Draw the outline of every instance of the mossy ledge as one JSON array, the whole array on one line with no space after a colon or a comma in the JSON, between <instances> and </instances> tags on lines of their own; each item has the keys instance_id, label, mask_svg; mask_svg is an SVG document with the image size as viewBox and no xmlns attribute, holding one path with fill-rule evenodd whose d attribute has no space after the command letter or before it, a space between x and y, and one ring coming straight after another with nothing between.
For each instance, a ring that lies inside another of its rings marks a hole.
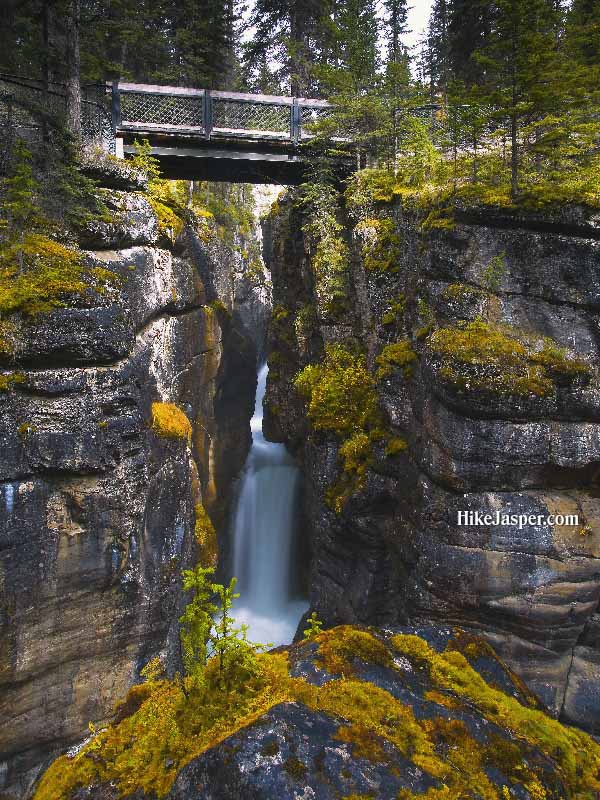
<instances>
[{"instance_id":1,"label":"mossy ledge","mask_svg":"<svg viewBox=\"0 0 600 800\"><path fill-rule=\"evenodd\" d=\"M321 633L282 652L258 655L260 668L256 676L226 691L203 687L187 678L164 679L157 671L146 671L147 683L133 687L116 711L115 721L98 732L91 726L92 738L73 755L59 757L42 777L34 800L70 800L79 788L112 781L121 798L140 790L146 796L166 797L181 767L241 729L251 725L276 704L295 702L338 720L336 741L350 747L354 758L375 762L385 761L391 748L429 778L430 786L417 792L401 787L395 799L458 800L469 797L492 800L520 797L532 800L592 800L600 789L600 745L585 733L563 725L531 705L527 696L511 697L485 681L470 663L475 640L470 636L463 654L461 631L441 651L432 647L423 637L408 633L390 635L344 625ZM290 673L290 666L308 660L327 672L320 687ZM385 670L387 684L411 685L405 703L367 677L374 670ZM305 783L313 765L294 764L294 770L281 765L294 779ZM410 778L398 771L399 786L410 786ZM216 659L210 660L207 670L216 669ZM419 713L415 714L410 698L417 701ZM481 723L475 732L471 726L475 718ZM458 710L454 719L450 709Z\"/></svg>"},{"instance_id":2,"label":"mossy ledge","mask_svg":"<svg viewBox=\"0 0 600 800\"><path fill-rule=\"evenodd\" d=\"M593 372L591 365L580 359L571 355L550 338L524 332L507 325L492 325L479 319L468 323L460 323L455 327L440 328L430 335L426 343L428 351L437 361L437 371L443 380L460 390L481 390L503 395L530 395L545 397L554 394L558 385L568 385L576 380L588 382Z\"/></svg>"}]
</instances>

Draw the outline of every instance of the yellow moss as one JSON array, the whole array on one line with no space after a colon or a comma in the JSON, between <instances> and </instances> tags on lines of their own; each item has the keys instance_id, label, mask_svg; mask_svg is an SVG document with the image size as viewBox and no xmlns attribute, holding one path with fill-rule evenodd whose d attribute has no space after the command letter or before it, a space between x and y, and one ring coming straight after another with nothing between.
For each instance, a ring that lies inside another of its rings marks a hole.
<instances>
[{"instance_id":1,"label":"yellow moss","mask_svg":"<svg viewBox=\"0 0 600 800\"><path fill-rule=\"evenodd\" d=\"M182 231L184 226L184 221L169 207L155 197L149 195L148 199L157 219L159 232L172 241L175 241Z\"/></svg>"},{"instance_id":2,"label":"yellow moss","mask_svg":"<svg viewBox=\"0 0 600 800\"><path fill-rule=\"evenodd\" d=\"M400 370L405 377L409 377L412 373L412 364L417 361L417 355L413 349L408 338L404 338L398 342L386 345L375 359L378 369L376 375L379 380L385 379L396 370Z\"/></svg>"},{"instance_id":3,"label":"yellow moss","mask_svg":"<svg viewBox=\"0 0 600 800\"><path fill-rule=\"evenodd\" d=\"M385 761L386 755L385 750L382 744L382 740L375 736L373 732L367 727L358 724L351 726L340 726L336 734L335 738L352 746L352 754L354 758L365 758L373 762L381 762Z\"/></svg>"},{"instance_id":4,"label":"yellow moss","mask_svg":"<svg viewBox=\"0 0 600 800\"><path fill-rule=\"evenodd\" d=\"M394 220L389 218L372 218L364 220L357 225L355 229L363 241L362 252L365 269L369 271L384 272L398 270L398 264L401 254L401 240Z\"/></svg>"},{"instance_id":5,"label":"yellow moss","mask_svg":"<svg viewBox=\"0 0 600 800\"><path fill-rule=\"evenodd\" d=\"M0 314L9 315L18 312L31 316L50 311L55 308L65 305L66 298L70 295L82 295L87 287L84 281L84 268L82 254L78 251L54 241L40 234L28 233L21 242L3 246L0 250Z\"/></svg>"},{"instance_id":6,"label":"yellow moss","mask_svg":"<svg viewBox=\"0 0 600 800\"><path fill-rule=\"evenodd\" d=\"M185 413L177 406L171 403L154 402L152 405L152 428L154 432L163 437L185 439L190 443L192 435L192 425Z\"/></svg>"},{"instance_id":7,"label":"yellow moss","mask_svg":"<svg viewBox=\"0 0 600 800\"><path fill-rule=\"evenodd\" d=\"M515 736L538 748L557 764L565 783L574 797L587 797L586 792L600 791L600 748L583 732L562 725L539 710L524 706L516 699L488 685L469 663L463 654L455 650L438 653L419 637L407 635L394 635L391 640L394 647L417 664L427 669L431 680L436 687L447 691L475 706L490 721L513 732Z\"/></svg>"},{"instance_id":8,"label":"yellow moss","mask_svg":"<svg viewBox=\"0 0 600 800\"><path fill-rule=\"evenodd\" d=\"M404 438L400 437L392 437L388 442L385 451L386 456L393 457L401 453L406 451L408 447L408 443Z\"/></svg>"},{"instance_id":9,"label":"yellow moss","mask_svg":"<svg viewBox=\"0 0 600 800\"><path fill-rule=\"evenodd\" d=\"M508 326L494 326L479 320L454 327L437 329L427 341L428 349L443 359L440 374L442 378L462 389L480 389L502 394L547 396L555 390L554 377L559 376L568 379L591 375L591 368L585 362L567 355L566 350L557 346L552 340L528 335Z\"/></svg>"},{"instance_id":10,"label":"yellow moss","mask_svg":"<svg viewBox=\"0 0 600 800\"><path fill-rule=\"evenodd\" d=\"M216 566L218 554L216 531L202 503L197 503L195 507L195 537L200 547L200 558L199 563L204 567L212 567Z\"/></svg>"},{"instance_id":11,"label":"yellow moss","mask_svg":"<svg viewBox=\"0 0 600 800\"><path fill-rule=\"evenodd\" d=\"M388 649L385 644L368 632L357 629L351 626L341 626L320 633L315 639L319 644L318 654L320 663L330 674L350 676L355 673L350 659L357 658L368 663L386 666L393 666L393 660Z\"/></svg>"},{"instance_id":12,"label":"yellow moss","mask_svg":"<svg viewBox=\"0 0 600 800\"><path fill-rule=\"evenodd\" d=\"M385 761L384 741L389 743L416 766L439 783L421 795L402 789L397 798L429 800L503 800L511 795L487 776L486 767L500 771L509 785L520 783L528 789L530 800L545 800L546 764L557 764L570 800L590 800L600 788L597 776L600 760L600 746L586 734L566 727L489 686L457 651L436 652L417 636L393 636L393 645L417 666L426 668L437 697L445 694L480 710L486 718L503 728L506 735L492 735L480 744L462 721L441 716L415 716L411 708L373 684L349 677L329 681L319 688L289 674L286 653L271 653L258 656L260 673L228 692L187 679L164 680L159 669L146 672L147 684L134 688L117 708L114 722L95 734L76 756L58 758L41 778L34 800L69 800L75 789L96 782L113 781L121 798L138 791L161 798L168 793L177 773L191 760L257 719L279 702L297 702L338 719L337 740L351 745L353 756ZM393 655L383 643L368 633L347 626L318 634L319 656L329 647L328 657L341 666L348 677L348 658L358 655L369 662L390 664ZM307 766L294 759L283 766L296 780L303 780ZM548 763L529 758L530 743L548 756ZM209 678L219 670L216 658L209 662ZM275 755L278 749L271 747L265 755Z\"/></svg>"},{"instance_id":13,"label":"yellow moss","mask_svg":"<svg viewBox=\"0 0 600 800\"><path fill-rule=\"evenodd\" d=\"M367 368L365 356L353 354L339 344L327 345L324 359L320 364L310 365L299 372L294 381L295 387L307 401L307 414L315 430L331 431L341 438L340 455L343 465L342 476L328 492L327 501L339 513L350 495L362 488L364 477L372 455L371 444L373 431L377 429L381 420L374 380Z\"/></svg>"},{"instance_id":14,"label":"yellow moss","mask_svg":"<svg viewBox=\"0 0 600 800\"><path fill-rule=\"evenodd\" d=\"M27 422L20 425L17 430L19 436L24 437L28 435L29 433L33 433L37 430L36 426L31 423Z\"/></svg>"},{"instance_id":15,"label":"yellow moss","mask_svg":"<svg viewBox=\"0 0 600 800\"><path fill-rule=\"evenodd\" d=\"M6 392L13 388L17 385L24 383L26 379L25 375L21 373L16 373L8 373L0 374L0 392Z\"/></svg>"}]
</instances>

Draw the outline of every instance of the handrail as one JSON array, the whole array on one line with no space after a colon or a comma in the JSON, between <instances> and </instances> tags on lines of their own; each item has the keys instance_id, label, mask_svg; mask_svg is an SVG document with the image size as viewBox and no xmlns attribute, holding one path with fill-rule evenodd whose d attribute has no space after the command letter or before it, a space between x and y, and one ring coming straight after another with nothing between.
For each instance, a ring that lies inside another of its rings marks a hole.
<instances>
[{"instance_id":1,"label":"handrail","mask_svg":"<svg viewBox=\"0 0 600 800\"><path fill-rule=\"evenodd\" d=\"M315 117L330 109L330 104L325 100L157 85L132 83L116 81L106 86L111 95L112 120L115 133L132 131L145 132L160 132L185 135L196 134L205 138L229 136L250 138L287 140L295 143L311 135L303 129L311 120L304 117Z\"/></svg>"}]
</instances>

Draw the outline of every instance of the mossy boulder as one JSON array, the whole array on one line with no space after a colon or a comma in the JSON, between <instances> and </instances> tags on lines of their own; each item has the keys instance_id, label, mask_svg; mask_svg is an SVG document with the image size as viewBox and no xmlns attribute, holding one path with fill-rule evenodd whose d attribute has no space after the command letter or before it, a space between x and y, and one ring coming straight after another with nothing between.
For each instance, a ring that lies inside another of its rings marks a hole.
<instances>
[{"instance_id":1,"label":"mossy boulder","mask_svg":"<svg viewBox=\"0 0 600 800\"><path fill-rule=\"evenodd\" d=\"M57 761L40 781L35 800L116 800L120 798L185 800L247 798L254 800L294 800L300 797L322 800L361 797L389 800L460 800L472 797L484 800L591 800L599 790L600 746L592 738L549 717L535 696L509 671L484 640L454 628L406 628L390 631L341 626L261 657L263 677L235 690L235 698L205 697L200 704L173 681L158 680L147 694L135 690L138 702L122 705L116 721L77 751ZM131 716L122 717L125 706L131 707Z\"/></svg>"}]
</instances>

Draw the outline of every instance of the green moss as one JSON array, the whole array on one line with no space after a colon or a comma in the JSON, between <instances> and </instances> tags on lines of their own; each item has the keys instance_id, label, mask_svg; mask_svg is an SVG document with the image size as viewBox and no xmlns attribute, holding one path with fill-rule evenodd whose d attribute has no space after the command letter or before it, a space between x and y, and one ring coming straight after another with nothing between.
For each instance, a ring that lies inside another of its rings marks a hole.
<instances>
[{"instance_id":1,"label":"green moss","mask_svg":"<svg viewBox=\"0 0 600 800\"><path fill-rule=\"evenodd\" d=\"M217 315L221 314L228 318L231 317L231 312L224 302L218 298L209 303L208 307L217 313Z\"/></svg>"},{"instance_id":2,"label":"green moss","mask_svg":"<svg viewBox=\"0 0 600 800\"><path fill-rule=\"evenodd\" d=\"M404 377L409 377L412 373L412 364L418 360L417 354L413 351L409 338L405 338L397 342L386 345L375 359L378 369L376 375L379 380L387 378L396 370L401 371Z\"/></svg>"},{"instance_id":3,"label":"green moss","mask_svg":"<svg viewBox=\"0 0 600 800\"><path fill-rule=\"evenodd\" d=\"M319 643L318 656L320 665L332 675L342 675L349 677L355 675L352 659L357 658L369 664L377 664L389 667L393 666L393 660L389 651L384 643L367 631L360 630L352 626L341 626L319 633L314 640Z\"/></svg>"},{"instance_id":4,"label":"green moss","mask_svg":"<svg viewBox=\"0 0 600 800\"><path fill-rule=\"evenodd\" d=\"M182 232L184 225L184 221L174 210L151 194L148 199L157 219L159 232L172 241L175 241Z\"/></svg>"},{"instance_id":5,"label":"green moss","mask_svg":"<svg viewBox=\"0 0 600 800\"><path fill-rule=\"evenodd\" d=\"M378 406L374 380L367 368L364 356L355 354L338 344L326 346L325 357L321 363L305 367L296 377L294 383L296 388L307 401L307 411L309 419L316 430L330 431L344 437L364 431L378 419Z\"/></svg>"},{"instance_id":6,"label":"green moss","mask_svg":"<svg viewBox=\"0 0 600 800\"><path fill-rule=\"evenodd\" d=\"M591 375L591 367L581 360L568 356L567 352L550 340L528 336L508 326L498 327L477 320L457 327L439 329L432 334L427 343L429 350L442 359L441 377L461 389L485 390L500 394L547 396L555 391L555 378L560 377L567 380Z\"/></svg>"},{"instance_id":7,"label":"green moss","mask_svg":"<svg viewBox=\"0 0 600 800\"><path fill-rule=\"evenodd\" d=\"M16 386L25 382L26 376L21 373L16 373L6 373L0 374L0 392L7 392Z\"/></svg>"},{"instance_id":8,"label":"green moss","mask_svg":"<svg viewBox=\"0 0 600 800\"><path fill-rule=\"evenodd\" d=\"M324 360L319 364L306 366L294 379L295 387L307 401L307 414L315 430L334 432L341 439L340 452L343 468L341 477L327 493L328 503L339 513L347 499L363 486L365 474L372 457L371 436L380 424L381 416L373 377L367 368L364 356L354 354L340 345L327 345Z\"/></svg>"},{"instance_id":9,"label":"green moss","mask_svg":"<svg viewBox=\"0 0 600 800\"><path fill-rule=\"evenodd\" d=\"M18 427L17 432L20 437L26 437L28 434L37 432L37 427L31 423L27 422L22 424Z\"/></svg>"},{"instance_id":10,"label":"green moss","mask_svg":"<svg viewBox=\"0 0 600 800\"><path fill-rule=\"evenodd\" d=\"M386 326L400 323L403 316L406 304L406 299L404 294L400 293L390 304L387 310L382 317L382 324Z\"/></svg>"},{"instance_id":11,"label":"green moss","mask_svg":"<svg viewBox=\"0 0 600 800\"><path fill-rule=\"evenodd\" d=\"M185 413L180 408L173 404L160 402L154 402L152 405L152 430L158 435L162 437L180 439L186 439L190 444L192 435L192 425Z\"/></svg>"},{"instance_id":12,"label":"green moss","mask_svg":"<svg viewBox=\"0 0 600 800\"><path fill-rule=\"evenodd\" d=\"M463 283L455 283L447 286L442 293L442 299L449 301L464 301L469 302L474 301L485 300L488 296L486 292L482 290Z\"/></svg>"},{"instance_id":13,"label":"green moss","mask_svg":"<svg viewBox=\"0 0 600 800\"><path fill-rule=\"evenodd\" d=\"M362 221L356 226L355 230L359 235L363 243L361 248L365 269L372 272L380 272L397 271L401 253L401 239L394 220L389 218L370 218Z\"/></svg>"},{"instance_id":14,"label":"green moss","mask_svg":"<svg viewBox=\"0 0 600 800\"><path fill-rule=\"evenodd\" d=\"M194 530L196 540L200 548L200 558L199 562L202 567L215 567L217 562L218 554L218 549L216 532L211 520L202 503L195 504L195 526Z\"/></svg>"},{"instance_id":15,"label":"green moss","mask_svg":"<svg viewBox=\"0 0 600 800\"><path fill-rule=\"evenodd\" d=\"M73 295L81 295L88 289L84 279L84 269L82 253L37 233L27 233L22 241L3 246L0 250L0 315L8 315L20 312L31 317L65 305L66 298Z\"/></svg>"}]
</instances>

